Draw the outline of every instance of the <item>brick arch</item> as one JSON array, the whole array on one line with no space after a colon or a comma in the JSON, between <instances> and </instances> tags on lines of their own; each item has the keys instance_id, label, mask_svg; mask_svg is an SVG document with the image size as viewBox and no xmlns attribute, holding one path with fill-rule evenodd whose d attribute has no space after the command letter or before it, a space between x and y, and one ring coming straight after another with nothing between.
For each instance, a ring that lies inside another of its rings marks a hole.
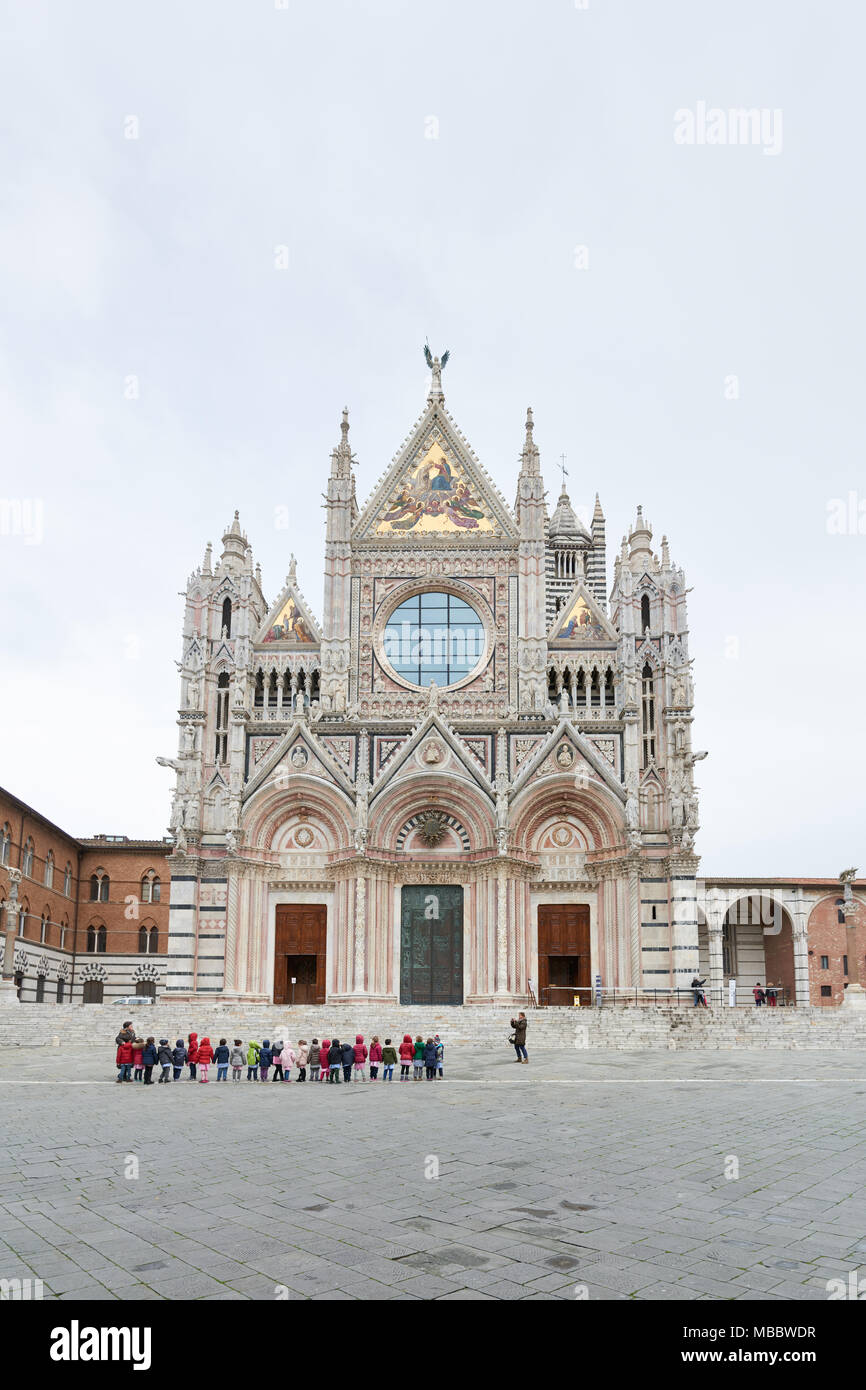
<instances>
[{"instance_id":1,"label":"brick arch","mask_svg":"<svg viewBox=\"0 0 866 1390\"><path fill-rule=\"evenodd\" d=\"M103 982L107 981L107 972L103 966L94 962L91 962L84 966L81 973L82 980L99 980Z\"/></svg>"},{"instance_id":2,"label":"brick arch","mask_svg":"<svg viewBox=\"0 0 866 1390\"><path fill-rule=\"evenodd\" d=\"M161 969L157 966L152 964L143 964L138 966L134 972L133 977L135 981L150 981L157 982L161 979L162 973Z\"/></svg>"}]
</instances>

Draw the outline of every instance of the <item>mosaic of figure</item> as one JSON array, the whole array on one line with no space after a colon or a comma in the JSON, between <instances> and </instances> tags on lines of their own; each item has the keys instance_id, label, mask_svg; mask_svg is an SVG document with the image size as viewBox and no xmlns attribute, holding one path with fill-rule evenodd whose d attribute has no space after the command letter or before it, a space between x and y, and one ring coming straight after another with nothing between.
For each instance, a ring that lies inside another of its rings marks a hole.
<instances>
[{"instance_id":1,"label":"mosaic of figure","mask_svg":"<svg viewBox=\"0 0 866 1390\"><path fill-rule=\"evenodd\" d=\"M449 462L440 448L433 446L418 465L409 471L389 505L378 530L388 532L467 530L492 530L493 526L456 465Z\"/></svg>"},{"instance_id":2,"label":"mosaic of figure","mask_svg":"<svg viewBox=\"0 0 866 1390\"><path fill-rule=\"evenodd\" d=\"M293 597L289 596L276 622L266 635L264 640L268 642L281 641L311 643L314 639L307 624L303 618Z\"/></svg>"}]
</instances>

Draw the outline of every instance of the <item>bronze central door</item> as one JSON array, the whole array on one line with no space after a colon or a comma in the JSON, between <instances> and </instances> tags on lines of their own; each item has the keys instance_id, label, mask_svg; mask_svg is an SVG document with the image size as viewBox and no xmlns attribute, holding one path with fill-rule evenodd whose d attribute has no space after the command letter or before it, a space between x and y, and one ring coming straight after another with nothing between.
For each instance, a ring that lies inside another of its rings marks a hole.
<instances>
[{"instance_id":1,"label":"bronze central door","mask_svg":"<svg viewBox=\"0 0 866 1390\"><path fill-rule=\"evenodd\" d=\"M406 886L402 890L400 1004L434 1005L457 1005L463 1003L463 888L457 885Z\"/></svg>"}]
</instances>

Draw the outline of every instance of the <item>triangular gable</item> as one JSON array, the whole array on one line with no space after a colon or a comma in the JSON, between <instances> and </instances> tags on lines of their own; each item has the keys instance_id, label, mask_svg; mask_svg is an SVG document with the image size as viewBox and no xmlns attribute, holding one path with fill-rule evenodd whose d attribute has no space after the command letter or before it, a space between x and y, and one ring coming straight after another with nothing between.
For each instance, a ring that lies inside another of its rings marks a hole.
<instances>
[{"instance_id":1,"label":"triangular gable","mask_svg":"<svg viewBox=\"0 0 866 1390\"><path fill-rule=\"evenodd\" d=\"M212 666L215 671L221 664L230 668L234 668L234 658L233 654L224 641L212 656Z\"/></svg>"},{"instance_id":2,"label":"triangular gable","mask_svg":"<svg viewBox=\"0 0 866 1390\"><path fill-rule=\"evenodd\" d=\"M448 725L439 714L434 712L429 714L416 730L392 756L373 785L371 799L377 797L386 785L390 784L423 741L434 731L446 742L462 765L481 789L492 799L492 786L480 767L475 756L465 747L461 739Z\"/></svg>"},{"instance_id":3,"label":"triangular gable","mask_svg":"<svg viewBox=\"0 0 866 1390\"><path fill-rule=\"evenodd\" d=\"M354 538L398 539L404 536L516 536L516 526L510 509L442 404L430 402L409 437L377 485L354 528Z\"/></svg>"},{"instance_id":4,"label":"triangular gable","mask_svg":"<svg viewBox=\"0 0 866 1390\"><path fill-rule=\"evenodd\" d=\"M276 643L281 647L291 647L305 649L319 644L322 639L321 631L298 587L292 572L282 591L270 610L258 633L256 644Z\"/></svg>"},{"instance_id":5,"label":"triangular gable","mask_svg":"<svg viewBox=\"0 0 866 1390\"><path fill-rule=\"evenodd\" d=\"M583 582L578 582L557 616L548 637L549 643L577 646L616 642L618 636L598 603Z\"/></svg>"},{"instance_id":6,"label":"triangular gable","mask_svg":"<svg viewBox=\"0 0 866 1390\"><path fill-rule=\"evenodd\" d=\"M541 745L522 765L513 785L512 795L516 796L551 754L565 740L572 745L604 784L624 803L626 798L625 790L611 767L597 749L583 736L569 719L563 718ZM561 770L574 773L576 764Z\"/></svg>"},{"instance_id":7,"label":"triangular gable","mask_svg":"<svg viewBox=\"0 0 866 1390\"><path fill-rule=\"evenodd\" d=\"M247 801L267 781L280 763L288 758L289 764L287 770L298 774L317 775L314 766L310 767L310 760L316 760L338 785L344 791L354 799L354 787L344 769L330 751L322 745L303 721L297 720L260 764L244 789L242 800ZM293 765L292 756L297 747L307 754L306 761Z\"/></svg>"}]
</instances>

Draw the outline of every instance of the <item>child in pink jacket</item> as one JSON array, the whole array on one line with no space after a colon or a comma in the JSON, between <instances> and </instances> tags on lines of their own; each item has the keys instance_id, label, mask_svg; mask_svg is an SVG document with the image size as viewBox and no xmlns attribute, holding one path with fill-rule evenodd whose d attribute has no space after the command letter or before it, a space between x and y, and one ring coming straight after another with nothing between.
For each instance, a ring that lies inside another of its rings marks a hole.
<instances>
[{"instance_id":1,"label":"child in pink jacket","mask_svg":"<svg viewBox=\"0 0 866 1390\"><path fill-rule=\"evenodd\" d=\"M363 1035L357 1034L354 1048L354 1072L353 1081L366 1081L365 1070L365 1065L368 1055L368 1050L364 1042Z\"/></svg>"},{"instance_id":2,"label":"child in pink jacket","mask_svg":"<svg viewBox=\"0 0 866 1390\"><path fill-rule=\"evenodd\" d=\"M296 1060L296 1055L290 1043L286 1042L283 1047L279 1057L283 1072L283 1081L291 1082L291 1069Z\"/></svg>"},{"instance_id":3,"label":"child in pink jacket","mask_svg":"<svg viewBox=\"0 0 866 1390\"><path fill-rule=\"evenodd\" d=\"M370 1069L370 1081L378 1079L378 1069L382 1059L382 1048L377 1034L372 1039L369 1055Z\"/></svg>"}]
</instances>

